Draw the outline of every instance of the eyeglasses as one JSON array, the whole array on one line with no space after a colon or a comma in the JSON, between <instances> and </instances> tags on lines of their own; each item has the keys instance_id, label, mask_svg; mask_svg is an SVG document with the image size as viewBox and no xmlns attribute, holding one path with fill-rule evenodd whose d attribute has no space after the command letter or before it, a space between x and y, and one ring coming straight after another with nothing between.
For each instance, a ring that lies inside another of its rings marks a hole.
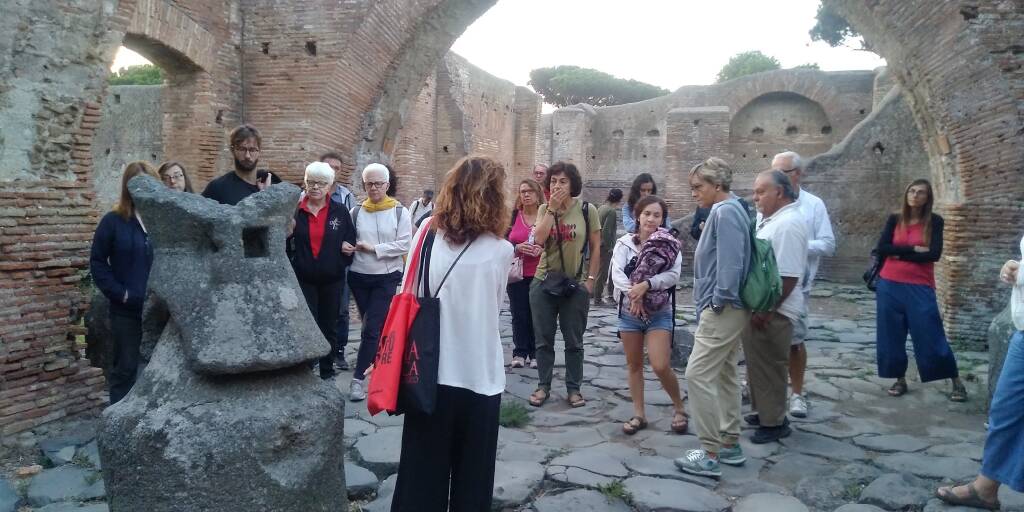
<instances>
[{"instance_id":1,"label":"eyeglasses","mask_svg":"<svg viewBox=\"0 0 1024 512\"><path fill-rule=\"evenodd\" d=\"M389 182L384 181L386 182L364 182L365 185L367 189L374 188L386 188L389 183Z\"/></svg>"},{"instance_id":2,"label":"eyeglasses","mask_svg":"<svg viewBox=\"0 0 1024 512\"><path fill-rule=\"evenodd\" d=\"M799 171L799 168L792 168L790 169L780 169L782 172L788 175L794 172Z\"/></svg>"},{"instance_id":3,"label":"eyeglasses","mask_svg":"<svg viewBox=\"0 0 1024 512\"><path fill-rule=\"evenodd\" d=\"M165 174L163 177L164 180L171 181L175 181L184 179L184 175L180 173L176 174Z\"/></svg>"},{"instance_id":4,"label":"eyeglasses","mask_svg":"<svg viewBox=\"0 0 1024 512\"><path fill-rule=\"evenodd\" d=\"M261 150L258 148L234 147L233 146L233 151L237 152L244 155L251 155L255 156L260 154Z\"/></svg>"},{"instance_id":5,"label":"eyeglasses","mask_svg":"<svg viewBox=\"0 0 1024 512\"><path fill-rule=\"evenodd\" d=\"M330 186L330 182L311 181L307 181L306 184L308 189L324 189Z\"/></svg>"}]
</instances>

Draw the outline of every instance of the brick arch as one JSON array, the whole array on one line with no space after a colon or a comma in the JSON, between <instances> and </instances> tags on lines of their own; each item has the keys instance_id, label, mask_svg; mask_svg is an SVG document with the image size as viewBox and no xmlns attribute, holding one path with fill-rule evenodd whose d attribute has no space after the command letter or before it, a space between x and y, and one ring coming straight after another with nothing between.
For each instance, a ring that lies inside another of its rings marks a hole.
<instances>
[{"instance_id":1,"label":"brick arch","mask_svg":"<svg viewBox=\"0 0 1024 512\"><path fill-rule=\"evenodd\" d=\"M728 91L723 97L729 98L728 104L730 112L737 113L764 95L779 92L784 92L798 94L821 106L828 118L840 132L847 132L857 121L844 119L839 91L833 82L821 79L819 70L777 70L742 77L721 85Z\"/></svg>"},{"instance_id":2,"label":"brick arch","mask_svg":"<svg viewBox=\"0 0 1024 512\"><path fill-rule=\"evenodd\" d=\"M210 151L223 145L223 130L216 126L214 109L203 99L211 96L212 79L210 73L217 65L218 39L179 7L165 0L137 0L126 25L122 45L140 54L164 70L167 84L161 92L164 155L184 163L197 187L216 175L217 151Z\"/></svg>"},{"instance_id":3,"label":"brick arch","mask_svg":"<svg viewBox=\"0 0 1024 512\"><path fill-rule=\"evenodd\" d=\"M388 161L408 107L420 91L428 75L436 66L455 40L473 21L494 4L497 0L436 0L430 1L382 0L369 12L340 59L321 103L330 107L319 110L313 124L315 142L324 149L338 146L354 149L354 162L345 162L348 171L372 161Z\"/></svg>"},{"instance_id":4,"label":"brick arch","mask_svg":"<svg viewBox=\"0 0 1024 512\"><path fill-rule=\"evenodd\" d=\"M927 149L938 209L946 218L945 251L938 271L938 291L950 339L983 342L993 314L1005 306L1005 294L993 292L994 276L1003 261L1017 256L1024 216L1020 206L1024 195L1024 111L1024 73L1024 55L1020 51L1020 26L1024 25L1024 5L1020 2L981 1L968 4L957 2L934 2L927 0L862 0L855 2L828 1L838 8L874 49L888 60L888 68L902 86Z\"/></svg>"}]
</instances>

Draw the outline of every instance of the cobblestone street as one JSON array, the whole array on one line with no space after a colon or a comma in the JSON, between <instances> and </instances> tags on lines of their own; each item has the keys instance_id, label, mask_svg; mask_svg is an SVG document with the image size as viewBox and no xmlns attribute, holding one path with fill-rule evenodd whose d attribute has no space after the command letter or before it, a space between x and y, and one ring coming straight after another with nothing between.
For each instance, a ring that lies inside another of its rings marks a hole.
<instances>
[{"instance_id":1,"label":"cobblestone street","mask_svg":"<svg viewBox=\"0 0 1024 512\"><path fill-rule=\"evenodd\" d=\"M622 433L621 424L633 415L626 384L625 357L615 335L616 312L613 306L591 308L586 348L584 408L572 410L565 401L559 341L552 399L540 410L527 406L526 399L536 386L536 370L510 368L504 404L528 413L527 424L518 428L501 428L495 489L495 509L545 512L650 511L798 511L959 510L938 504L931 493L940 482L960 481L975 475L983 449L987 353L958 351L959 365L970 394L969 402L957 405L947 400L948 383L919 384L911 364L910 393L898 399L887 396L884 390L892 383L874 375L874 298L863 288L820 283L811 304L807 390L812 404L808 419L793 419L794 433L780 443L756 445L747 442L751 430L745 430L740 442L749 459L743 467L724 466L721 480L684 475L674 467L672 459L699 445L696 436L670 433L671 405L652 373L646 374L648 428L631 437ZM19 478L12 474L19 461L4 460L6 482L0 480L0 512L7 512L5 493L20 493L33 508L19 509L52 512L105 512L103 485L96 471L99 461L93 439L96 420L80 420L18 436L17 443L45 460L47 468L35 476ZM388 511L399 457L402 417L369 416L363 403L347 403L345 431L348 448L346 471L353 510ZM688 290L680 291L678 322L692 332L695 318ZM1004 489L1001 497L1004 511L1024 511L1024 496ZM508 313L503 312L503 341L510 361L511 335ZM334 383L347 392L350 373L345 372ZM357 325L349 339L358 340ZM351 360L358 346L349 346Z\"/></svg>"}]
</instances>

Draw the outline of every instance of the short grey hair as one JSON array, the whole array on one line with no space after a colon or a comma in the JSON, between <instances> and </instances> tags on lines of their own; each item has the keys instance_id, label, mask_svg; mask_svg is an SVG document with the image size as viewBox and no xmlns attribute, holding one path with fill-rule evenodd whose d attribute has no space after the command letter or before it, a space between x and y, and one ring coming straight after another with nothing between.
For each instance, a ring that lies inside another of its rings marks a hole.
<instances>
[{"instance_id":1,"label":"short grey hair","mask_svg":"<svg viewBox=\"0 0 1024 512\"><path fill-rule=\"evenodd\" d=\"M327 164L319 161L311 163L305 168L304 181L307 181L311 178L319 178L329 183L333 183L335 180L335 171Z\"/></svg>"},{"instance_id":2,"label":"short grey hair","mask_svg":"<svg viewBox=\"0 0 1024 512\"><path fill-rule=\"evenodd\" d=\"M385 165L378 163L371 163L364 168L361 174L362 179L364 182L368 182L375 178L386 183L390 183L390 173L388 169Z\"/></svg>"},{"instance_id":3,"label":"short grey hair","mask_svg":"<svg viewBox=\"0 0 1024 512\"><path fill-rule=\"evenodd\" d=\"M768 170L760 173L760 175L770 177L771 183L782 191L784 197L786 197L793 201L797 200L797 193L786 173L779 170Z\"/></svg>"},{"instance_id":4,"label":"short grey hair","mask_svg":"<svg viewBox=\"0 0 1024 512\"><path fill-rule=\"evenodd\" d=\"M704 181L721 188L724 192L729 192L733 176L733 171L726 161L717 157L711 157L706 160L694 166L689 173L691 177L695 176Z\"/></svg>"},{"instance_id":5,"label":"short grey hair","mask_svg":"<svg viewBox=\"0 0 1024 512\"><path fill-rule=\"evenodd\" d=\"M791 169L798 169L802 171L804 169L802 160L801 156L797 153L793 151L785 151L778 154L773 158L785 158L791 161L792 166Z\"/></svg>"}]
</instances>

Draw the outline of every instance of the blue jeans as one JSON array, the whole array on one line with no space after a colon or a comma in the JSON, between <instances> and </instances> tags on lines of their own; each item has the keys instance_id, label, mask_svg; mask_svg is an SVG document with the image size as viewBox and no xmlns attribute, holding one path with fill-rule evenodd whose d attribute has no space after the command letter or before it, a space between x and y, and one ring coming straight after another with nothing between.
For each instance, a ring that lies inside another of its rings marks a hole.
<instances>
[{"instance_id":1,"label":"blue jeans","mask_svg":"<svg viewBox=\"0 0 1024 512\"><path fill-rule=\"evenodd\" d=\"M984 449L981 474L991 479L999 482L1019 492L1024 492L1024 332L1018 331L1012 335L1005 360L999 377L990 408L988 435Z\"/></svg>"},{"instance_id":2,"label":"blue jeans","mask_svg":"<svg viewBox=\"0 0 1024 512\"><path fill-rule=\"evenodd\" d=\"M938 307L935 292L931 286L901 283L879 278L876 292L877 350L878 376L884 378L903 378L909 365L906 350L906 338L909 331L914 348L915 357L921 381L927 382L958 377L957 363L947 340Z\"/></svg>"}]
</instances>

